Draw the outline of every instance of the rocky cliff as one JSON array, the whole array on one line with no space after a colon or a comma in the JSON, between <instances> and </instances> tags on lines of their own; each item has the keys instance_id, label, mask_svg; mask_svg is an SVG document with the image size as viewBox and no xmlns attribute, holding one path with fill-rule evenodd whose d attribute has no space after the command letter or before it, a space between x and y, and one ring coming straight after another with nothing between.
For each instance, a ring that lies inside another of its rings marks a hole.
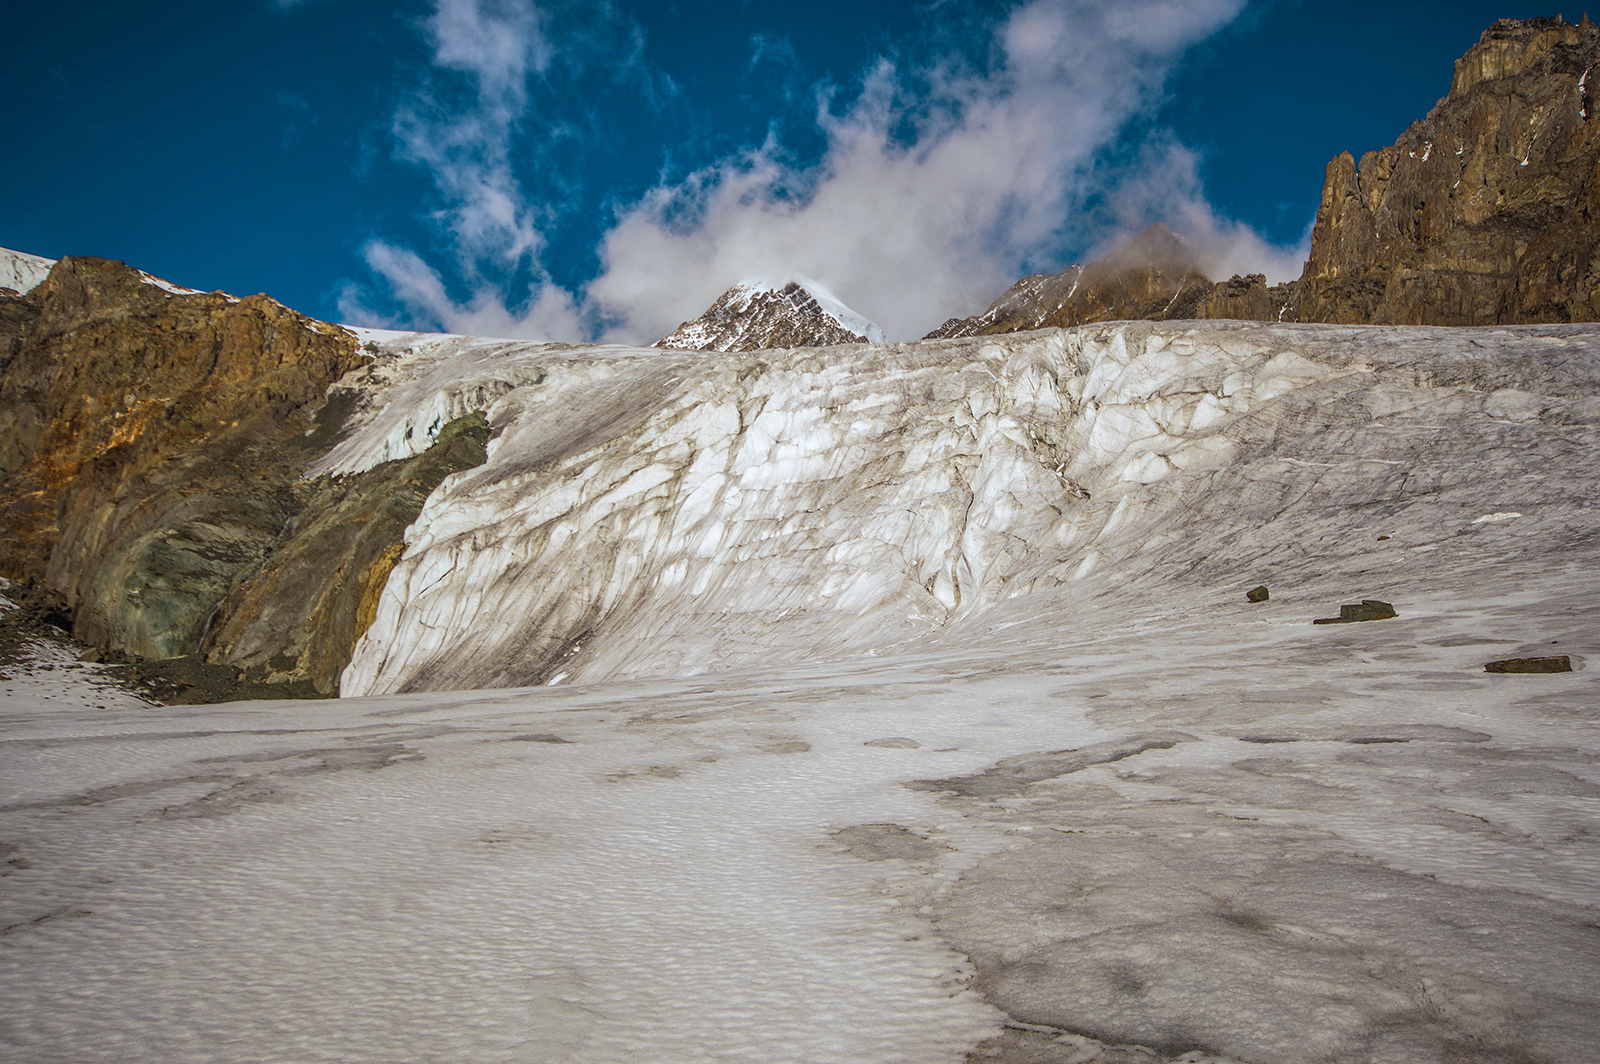
<instances>
[{"instance_id":1,"label":"rocky cliff","mask_svg":"<svg viewBox=\"0 0 1600 1064\"><path fill-rule=\"evenodd\" d=\"M203 657L223 669L222 684L242 664L246 680L290 685L291 693L332 693L354 638L361 604L385 578L402 531L446 471L481 459L484 430L467 427L441 443L435 469L423 458L370 471L362 482L302 479L306 466L333 445L352 400L327 403L332 383L367 362L348 331L303 317L262 295L244 299L179 289L117 262L67 257L27 294L0 300L0 575L61 596L78 640L148 659Z\"/></svg>"},{"instance_id":2,"label":"rocky cliff","mask_svg":"<svg viewBox=\"0 0 1600 1064\"><path fill-rule=\"evenodd\" d=\"M979 316L949 320L928 338L989 334L1105 320L1203 318L1341 323L1462 325L1587 321L1600 319L1600 135L1594 112L1594 69L1600 61L1600 30L1585 17L1578 25L1558 19L1499 20L1457 64L1449 93L1393 145L1355 159L1346 151L1329 163L1305 270L1298 281L1269 287L1261 274L1212 283L1194 253L1161 225L1101 261L1022 279Z\"/></svg>"},{"instance_id":3,"label":"rocky cliff","mask_svg":"<svg viewBox=\"0 0 1600 1064\"><path fill-rule=\"evenodd\" d=\"M848 307L816 282L801 277L774 283L746 281L729 288L700 317L685 323L653 346L683 350L751 351L881 341L885 338L879 327Z\"/></svg>"},{"instance_id":4,"label":"rocky cliff","mask_svg":"<svg viewBox=\"0 0 1600 1064\"><path fill-rule=\"evenodd\" d=\"M1348 152L1330 162L1299 296L1298 317L1304 321L1445 324L1586 321L1600 319L1600 128L1594 109L1594 69L1600 59L1600 30L1586 18L1576 25L1556 19L1500 20L1457 62L1449 94L1392 146L1365 154L1358 164Z\"/></svg>"}]
</instances>

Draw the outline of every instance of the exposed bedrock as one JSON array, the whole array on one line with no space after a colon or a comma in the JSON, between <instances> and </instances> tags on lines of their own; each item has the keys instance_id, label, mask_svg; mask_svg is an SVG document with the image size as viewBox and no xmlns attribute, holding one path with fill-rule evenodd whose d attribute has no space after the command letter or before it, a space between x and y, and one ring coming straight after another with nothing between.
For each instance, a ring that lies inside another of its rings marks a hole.
<instances>
[{"instance_id":1,"label":"exposed bedrock","mask_svg":"<svg viewBox=\"0 0 1600 1064\"><path fill-rule=\"evenodd\" d=\"M1595 66L1600 60L1600 28L1586 19L1577 26L1557 19L1501 20L1458 62L1448 95L1392 146L1365 154L1358 164L1348 152L1330 162L1297 304L1300 321L1447 324L1588 321L1600 318L1600 117L1594 110Z\"/></svg>"},{"instance_id":2,"label":"exposed bedrock","mask_svg":"<svg viewBox=\"0 0 1600 1064\"><path fill-rule=\"evenodd\" d=\"M1037 274L1019 280L979 316L949 319L926 337L932 339L987 335L1116 320L1168 321L1199 318L1222 318L1265 321L1292 320L1293 287L1286 285L1267 286L1264 275L1235 276L1219 285L1211 282L1202 255L1163 224L1156 224L1104 258L1083 266L1075 265L1058 274Z\"/></svg>"},{"instance_id":3,"label":"exposed bedrock","mask_svg":"<svg viewBox=\"0 0 1600 1064\"><path fill-rule=\"evenodd\" d=\"M1204 583L1229 600L1262 579L1272 581L1274 606L1319 581L1321 600L1303 605L1307 623L1330 597L1389 590L1389 574L1415 574L1441 535L1497 550L1535 529L1550 543L1593 534L1590 521L1567 517L1600 487L1588 456L1595 445L1600 328L1568 325L1473 331L1194 322L1109 324L981 339L714 355L617 348L542 348L450 339L389 362L394 376L318 471L350 474L405 454L420 426L469 407L483 409L495 436L483 466L446 479L425 504L342 681L345 694L594 681L870 653L925 640L960 640L963 626L1028 593L1081 585L1086 618L1100 592L1161 595L1176 582ZM1484 477L1504 488L1498 516L1482 513Z\"/></svg>"},{"instance_id":4,"label":"exposed bedrock","mask_svg":"<svg viewBox=\"0 0 1600 1064\"><path fill-rule=\"evenodd\" d=\"M358 608L332 610L331 603L360 598L385 569L402 530L438 478L473 457L451 450L351 482L306 483L301 473L335 441L354 396L326 403L332 383L368 361L349 332L297 314L263 295L242 299L177 289L116 261L67 257L24 297L0 297L0 527L0 574L60 593L74 614L73 635L85 642L155 660L209 654L214 662L247 666L258 680L299 685L292 693L330 693L354 639ZM285 613L303 614L293 635L283 630ZM303 564L307 549L324 550L315 566ZM258 649L270 641L276 650L264 661Z\"/></svg>"}]
</instances>

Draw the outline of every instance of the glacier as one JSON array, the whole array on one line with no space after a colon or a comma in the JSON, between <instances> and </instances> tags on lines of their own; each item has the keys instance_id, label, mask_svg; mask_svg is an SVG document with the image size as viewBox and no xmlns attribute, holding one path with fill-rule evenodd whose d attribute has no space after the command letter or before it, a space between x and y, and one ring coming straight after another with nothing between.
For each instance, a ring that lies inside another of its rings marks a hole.
<instances>
[{"instance_id":1,"label":"glacier","mask_svg":"<svg viewBox=\"0 0 1600 1064\"><path fill-rule=\"evenodd\" d=\"M346 474L420 452L454 418L481 411L495 433L486 463L446 479L424 506L335 701L158 708L107 692L94 667L40 648L43 671L6 663L0 698L0 1048L17 1061L856 1062L1039 1064L1588 1061L1600 1030L1600 760L1589 675L1599 629L1600 327L1402 328L1179 322L1118 323L973 339L731 354L366 332L370 363L343 381L359 412L315 473ZM1574 672L1520 677L1484 673L1487 660L1568 654ZM1310 622L1367 597L1393 602L1397 618L1323 628Z\"/></svg>"},{"instance_id":2,"label":"glacier","mask_svg":"<svg viewBox=\"0 0 1600 1064\"><path fill-rule=\"evenodd\" d=\"M1474 443L1468 421L1500 437L1507 415L1539 403L1537 417L1586 417L1585 376L1593 371L1593 326L1530 327L1473 334L1494 341L1492 357L1448 330L1200 323L1179 327L1123 323L986 338L729 354L435 338L384 357L357 383L368 406L348 438L314 472L351 473L426 449L441 426L473 409L486 413L494 436L485 465L447 479L427 502L340 687L346 695L609 680L885 650L956 630L999 600L1101 579L1152 584L1175 572L1190 580L1333 582L1337 569L1372 550L1374 512L1426 529L1463 525L1493 510L1524 509L1524 529L1546 521L1532 501L1552 489L1516 483L1504 497L1480 502L1455 456ZM1419 531L1385 550L1402 568L1433 540Z\"/></svg>"}]
</instances>

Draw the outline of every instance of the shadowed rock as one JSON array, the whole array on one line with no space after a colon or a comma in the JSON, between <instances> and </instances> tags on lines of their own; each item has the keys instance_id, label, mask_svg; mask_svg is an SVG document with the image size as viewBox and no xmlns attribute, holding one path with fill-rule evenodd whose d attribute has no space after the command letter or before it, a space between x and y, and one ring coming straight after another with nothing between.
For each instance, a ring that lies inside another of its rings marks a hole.
<instances>
[{"instance_id":1,"label":"shadowed rock","mask_svg":"<svg viewBox=\"0 0 1600 1064\"><path fill-rule=\"evenodd\" d=\"M1358 605L1341 605L1339 617L1333 618L1316 618L1312 623L1317 625L1351 623L1394 618L1397 614L1392 605L1379 600L1365 599Z\"/></svg>"},{"instance_id":2,"label":"shadowed rock","mask_svg":"<svg viewBox=\"0 0 1600 1064\"><path fill-rule=\"evenodd\" d=\"M1507 659L1489 662L1484 665L1484 671L1491 673L1516 674L1573 672L1569 655Z\"/></svg>"}]
</instances>

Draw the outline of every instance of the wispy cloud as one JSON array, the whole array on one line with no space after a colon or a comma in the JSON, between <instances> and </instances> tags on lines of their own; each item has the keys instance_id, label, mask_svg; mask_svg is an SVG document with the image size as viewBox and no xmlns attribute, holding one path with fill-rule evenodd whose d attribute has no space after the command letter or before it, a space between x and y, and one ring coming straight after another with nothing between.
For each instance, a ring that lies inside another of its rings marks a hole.
<instances>
[{"instance_id":1,"label":"wispy cloud","mask_svg":"<svg viewBox=\"0 0 1600 1064\"><path fill-rule=\"evenodd\" d=\"M1237 17L1245 0L1028 0L988 26L991 48L980 62L945 54L917 61L885 57L865 72L848 101L827 84L814 87L807 117L827 145L815 162L797 163L778 134L710 165L664 179L641 197L621 205L599 248L601 272L577 293L555 287L540 262L550 205L533 203L518 182L512 147L528 115L530 78L555 77L545 19L530 0L441 0L427 25L436 70L432 82L399 112L394 126L403 157L430 172L443 205L434 219L458 257L459 275L475 292L462 303L451 299L440 273L410 250L374 241L365 259L408 315L452 328L559 339L593 337L649 343L698 313L729 285L747 277L798 272L816 278L895 337L918 336L951 315L976 311L1025 269L1051 264L1062 247L1091 247L1134 225L1164 219L1209 252L1220 270L1284 272L1298 251L1272 248L1247 228L1217 216L1203 197L1193 151L1158 133L1144 143L1137 166L1108 169L1096 161L1138 119L1158 106L1163 82L1185 50ZM531 263L533 282L526 299L506 298L482 266ZM452 96L440 89L449 77L467 78L473 91ZM762 39L752 63L773 45Z\"/></svg>"}]
</instances>

